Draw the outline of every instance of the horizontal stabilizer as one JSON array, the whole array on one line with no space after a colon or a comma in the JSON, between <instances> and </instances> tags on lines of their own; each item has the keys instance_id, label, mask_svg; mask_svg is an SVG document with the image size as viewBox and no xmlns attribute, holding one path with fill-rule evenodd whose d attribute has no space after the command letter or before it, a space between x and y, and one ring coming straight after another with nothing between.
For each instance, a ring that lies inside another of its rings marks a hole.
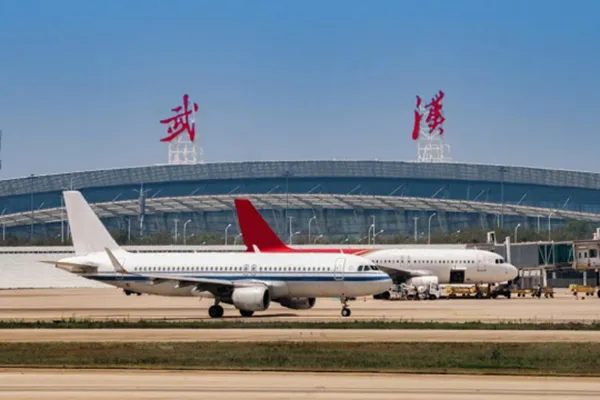
<instances>
[{"instance_id":1,"label":"horizontal stabilizer","mask_svg":"<svg viewBox=\"0 0 600 400\"><path fill-rule=\"evenodd\" d=\"M69 272L76 273L89 273L96 272L98 268L98 265L85 265L74 263L57 261L43 260L38 262L54 265L58 268Z\"/></svg>"}]
</instances>

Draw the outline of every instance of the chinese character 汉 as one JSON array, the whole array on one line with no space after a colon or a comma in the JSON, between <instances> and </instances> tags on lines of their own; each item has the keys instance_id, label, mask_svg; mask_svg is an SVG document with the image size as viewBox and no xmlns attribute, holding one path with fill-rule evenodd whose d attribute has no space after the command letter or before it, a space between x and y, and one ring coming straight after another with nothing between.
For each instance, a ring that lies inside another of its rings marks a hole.
<instances>
[{"instance_id":1,"label":"chinese character \u6c49","mask_svg":"<svg viewBox=\"0 0 600 400\"><path fill-rule=\"evenodd\" d=\"M412 135L413 140L417 140L421 129L421 122L426 110L427 117L425 121L429 129L429 133L432 134L437 130L441 136L444 132L442 125L445 119L441 113L443 107L442 102L444 96L444 92L440 90L438 94L432 100L429 104L425 105L424 110L421 106L422 102L420 97L417 95L417 104L414 113L415 118L414 121L414 125Z\"/></svg>"},{"instance_id":2,"label":"chinese character \u6c49","mask_svg":"<svg viewBox=\"0 0 600 400\"><path fill-rule=\"evenodd\" d=\"M189 97L186 93L183 97L183 105L172 109L172 111L179 114L160 121L161 124L173 124L167 129L168 136L167 136L159 140L162 142L170 142L186 130L192 143L195 139L195 124L193 121L190 126L189 116L193 112L198 112L198 105L194 102L191 109L189 109Z\"/></svg>"},{"instance_id":3,"label":"chinese character \u6c49","mask_svg":"<svg viewBox=\"0 0 600 400\"><path fill-rule=\"evenodd\" d=\"M426 121L429 127L429 133L433 133L437 129L439 128L439 133L441 136L444 132L444 130L441 126L445 120L445 119L441 113L443 105L441 103L444 97L444 92L440 90L437 96L432 99L431 103L427 104L426 107L428 110L428 115Z\"/></svg>"}]
</instances>

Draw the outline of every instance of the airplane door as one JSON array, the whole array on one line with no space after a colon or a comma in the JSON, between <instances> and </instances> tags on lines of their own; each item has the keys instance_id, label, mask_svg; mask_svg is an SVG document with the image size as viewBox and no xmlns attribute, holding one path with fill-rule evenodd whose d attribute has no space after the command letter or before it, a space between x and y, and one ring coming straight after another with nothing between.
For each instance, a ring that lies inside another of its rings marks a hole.
<instances>
[{"instance_id":1,"label":"airplane door","mask_svg":"<svg viewBox=\"0 0 600 400\"><path fill-rule=\"evenodd\" d=\"M477 271L483 271L483 272L487 270L485 261L482 256L481 254L477 253L476 255L476 259Z\"/></svg>"},{"instance_id":2,"label":"airplane door","mask_svg":"<svg viewBox=\"0 0 600 400\"><path fill-rule=\"evenodd\" d=\"M334 267L334 279L339 281L343 281L344 277L345 258L337 258Z\"/></svg>"}]
</instances>

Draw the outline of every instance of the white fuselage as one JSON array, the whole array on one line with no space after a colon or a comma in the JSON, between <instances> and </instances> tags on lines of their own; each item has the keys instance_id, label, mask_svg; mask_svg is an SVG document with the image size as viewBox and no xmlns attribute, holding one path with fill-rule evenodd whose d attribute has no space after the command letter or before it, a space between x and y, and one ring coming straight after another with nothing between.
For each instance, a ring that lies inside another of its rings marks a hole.
<instances>
[{"instance_id":1,"label":"white fuselage","mask_svg":"<svg viewBox=\"0 0 600 400\"><path fill-rule=\"evenodd\" d=\"M392 284L390 277L380 270L357 271L359 266L374 266L374 263L365 258L352 255L334 254L230 253L154 253L150 254L138 253L116 252L115 256L128 274L116 273L106 253L97 253L60 260L64 262L83 265L98 265L97 271L90 273L79 273L82 277L99 281L135 292L169 296L186 296L215 297L209 291L203 290L202 285L190 284L184 287L176 283L176 277L198 278L228 281L243 283L263 283L270 288L272 299L294 297L348 297L365 296L383 292L389 289ZM174 280L150 279L147 275L161 275Z\"/></svg>"},{"instance_id":2,"label":"white fuselage","mask_svg":"<svg viewBox=\"0 0 600 400\"><path fill-rule=\"evenodd\" d=\"M518 275L518 269L510 264L506 263L500 255L489 251L470 249L391 249L387 250L375 250L361 255L369 259L386 270L391 269L418 271L428 271L438 277L440 284L458 283L473 284L482 284L503 282L515 279Z\"/></svg>"}]
</instances>

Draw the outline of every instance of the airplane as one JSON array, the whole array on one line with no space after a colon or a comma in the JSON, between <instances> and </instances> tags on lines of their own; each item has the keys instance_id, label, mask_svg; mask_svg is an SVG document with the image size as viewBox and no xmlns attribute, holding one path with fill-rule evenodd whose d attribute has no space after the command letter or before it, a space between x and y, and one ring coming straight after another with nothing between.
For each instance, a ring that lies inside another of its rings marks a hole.
<instances>
[{"instance_id":1,"label":"airplane","mask_svg":"<svg viewBox=\"0 0 600 400\"><path fill-rule=\"evenodd\" d=\"M342 304L341 316L346 317L351 315L348 299L375 294L389 289L392 283L390 277L369 260L360 256L340 253L330 254L307 253L303 254L263 253L257 250L252 253L243 252L167 253L131 253L120 247L115 241L79 191L64 191L63 195L76 256L53 261L42 261L85 278L102 282L133 292L169 296L192 296L215 299L208 311L211 318L221 318L224 312L220 303L231 304L245 317L250 317L257 311L266 311L272 302L277 302L284 307L294 309L308 309L313 308L317 297L339 297Z\"/></svg>"},{"instance_id":2,"label":"airplane","mask_svg":"<svg viewBox=\"0 0 600 400\"><path fill-rule=\"evenodd\" d=\"M493 252L475 249L404 248L390 249L383 249L355 248L353 249L343 249L344 253L359 255L369 259L378 265L379 269L389 274L395 285L402 282L417 287L421 287L433 284L493 284L503 282L511 282L518 277L518 269L505 261L503 257ZM241 232L248 253L257 248L264 253L271 252L284 253L325 253L340 252L340 248L292 248L283 243L260 214L249 199L238 198L234 200ZM382 298L389 298L389 292L377 294Z\"/></svg>"}]
</instances>

